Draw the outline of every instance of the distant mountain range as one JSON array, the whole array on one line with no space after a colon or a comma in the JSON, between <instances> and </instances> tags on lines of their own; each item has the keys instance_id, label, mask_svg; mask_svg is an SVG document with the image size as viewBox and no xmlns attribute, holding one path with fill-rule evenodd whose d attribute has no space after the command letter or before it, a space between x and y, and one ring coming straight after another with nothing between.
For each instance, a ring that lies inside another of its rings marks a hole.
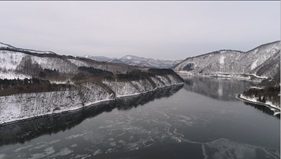
<instances>
[{"instance_id":1,"label":"distant mountain range","mask_svg":"<svg viewBox=\"0 0 281 159\"><path fill-rule=\"evenodd\" d=\"M103 56L92 56L88 55L84 57L90 59L97 61L104 62L109 62L113 60L114 59L116 58L107 57Z\"/></svg>"},{"instance_id":2,"label":"distant mountain range","mask_svg":"<svg viewBox=\"0 0 281 159\"><path fill-rule=\"evenodd\" d=\"M118 59L112 59L104 57L94 57L94 60L88 58L63 55L59 55L51 51L39 51L28 49L17 48L7 44L0 43L0 125L6 123L38 116L78 109L103 101L114 100L120 97L138 94L153 91L157 89L169 86L182 85L183 80L178 74L182 75L197 76L211 76L228 78L237 77L242 77L250 80L254 78L262 79L268 88L263 87L258 90L250 90L242 96L249 97L256 96L257 101L261 101L266 103L270 102L279 107L280 99L280 41L264 44L246 52L231 50L222 50L188 58L181 62L179 61L157 60L128 55ZM218 83L218 94L221 95L220 83ZM167 69L158 69L171 67L175 70ZM190 89L196 89L196 87L190 87ZM272 89L275 93L272 96ZM205 82L204 85L209 86Z\"/></svg>"},{"instance_id":3,"label":"distant mountain range","mask_svg":"<svg viewBox=\"0 0 281 159\"><path fill-rule=\"evenodd\" d=\"M174 71L178 72L180 74L206 76L213 76L232 77L237 76L246 77L246 76L250 77L271 78L276 80L280 82L280 41L275 41L275 42L264 44L257 47L251 50L246 52L233 50L224 50L216 51L201 55L193 57L189 57L173 67Z\"/></svg>"},{"instance_id":4,"label":"distant mountain range","mask_svg":"<svg viewBox=\"0 0 281 159\"><path fill-rule=\"evenodd\" d=\"M101 56L96 56L76 57L56 54L51 51L39 51L28 49L17 48L7 44L0 43L0 50L6 50L0 56L0 77L6 75L11 76L15 73L23 72L22 70L25 62L30 58L33 64L38 63L42 69L55 69L61 72L68 73L74 73L78 71L78 67L92 67L116 73L116 72L123 73L130 71L135 67L150 68L171 68L180 74L190 75L209 76L234 77L236 76L248 78L248 77L271 78L280 81L280 41L275 41L275 42L264 44L246 52L234 50L221 50L208 53L193 57L189 57L184 60L178 60L174 61L170 60L160 60L129 55L119 58L113 58ZM35 56L25 56L26 54Z\"/></svg>"},{"instance_id":5,"label":"distant mountain range","mask_svg":"<svg viewBox=\"0 0 281 159\"><path fill-rule=\"evenodd\" d=\"M275 115L280 113L280 41L275 41L275 42L264 44L246 52L231 50L220 50L193 57L189 57L173 67L174 71L175 71L182 76L186 76L187 78L200 76L207 77L230 78L234 78L250 80L260 81L256 86L238 94L237 97L245 102L254 103L261 105L265 105L269 107L273 110ZM216 92L209 92L207 87L217 87L215 86L209 86L207 82L199 78L195 79L195 80L198 85L187 82L185 86L186 89L192 89L212 96L216 95ZM223 82L219 81L218 90L218 95L223 96L221 86ZM230 86L230 90L234 91L237 89ZM198 86L203 85L201 90L198 90Z\"/></svg>"},{"instance_id":6,"label":"distant mountain range","mask_svg":"<svg viewBox=\"0 0 281 159\"><path fill-rule=\"evenodd\" d=\"M170 68L175 65L181 62L183 60L174 60L176 61L170 60L163 60L148 58L140 57L132 55L126 55L126 56L119 58L113 58L102 56L86 56L86 58L92 59L92 60L108 62L121 64L125 64L133 66L143 67L156 68Z\"/></svg>"},{"instance_id":7,"label":"distant mountain range","mask_svg":"<svg viewBox=\"0 0 281 159\"><path fill-rule=\"evenodd\" d=\"M4 43L0 43L0 78L6 78L10 79L15 78L21 78L35 76L35 77L39 75L39 73L45 70L55 70L60 73L60 75L64 74L65 75L74 75L79 73L79 67L91 67L102 70L108 71L114 73L125 73L132 70L137 68L123 64L110 63L106 62L102 62L91 60L86 58L70 56L66 55L59 55L51 51L39 51L35 50L18 48Z\"/></svg>"}]
</instances>

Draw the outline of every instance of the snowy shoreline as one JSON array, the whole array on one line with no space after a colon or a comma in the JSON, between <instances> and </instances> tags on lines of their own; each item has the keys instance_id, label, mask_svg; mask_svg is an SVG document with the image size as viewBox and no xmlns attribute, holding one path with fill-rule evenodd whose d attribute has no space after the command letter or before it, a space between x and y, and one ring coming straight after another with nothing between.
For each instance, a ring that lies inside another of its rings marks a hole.
<instances>
[{"instance_id":1,"label":"snowy shoreline","mask_svg":"<svg viewBox=\"0 0 281 159\"><path fill-rule=\"evenodd\" d=\"M82 106L73 107L69 109L64 109L53 112L43 113L45 114L40 114L32 116L23 117L21 118L17 118L0 123L0 127L6 125L14 124L20 122L31 120L37 118L45 117L48 116L55 115L63 113L79 111L80 110L89 107L97 105L95 104L100 104L117 100L117 99L121 99L127 97L131 97L143 94L150 92L151 92L165 88L177 86L183 85L183 83L175 83L177 84L172 84L160 87L154 88L156 89L141 92L137 93L116 96L115 98L111 99L107 99L99 100L92 102L88 103L81 107Z\"/></svg>"},{"instance_id":2,"label":"snowy shoreline","mask_svg":"<svg viewBox=\"0 0 281 159\"><path fill-rule=\"evenodd\" d=\"M264 76L258 76L254 74L241 74L227 73L219 72L211 74L190 73L191 72L183 71L175 71L183 78L189 76L193 76L209 78L213 78L230 79L243 80L255 82L261 82L259 81L263 80L268 78ZM255 79L250 79L253 78Z\"/></svg>"},{"instance_id":3,"label":"snowy shoreline","mask_svg":"<svg viewBox=\"0 0 281 159\"><path fill-rule=\"evenodd\" d=\"M236 98L240 100L245 102L259 105L268 107L269 108L273 111L274 111L274 115L280 114L281 109L279 109L281 108L274 105L270 102L269 104L269 102L265 103L260 102L253 98L248 98L244 96L242 95L244 94L236 94Z\"/></svg>"}]
</instances>

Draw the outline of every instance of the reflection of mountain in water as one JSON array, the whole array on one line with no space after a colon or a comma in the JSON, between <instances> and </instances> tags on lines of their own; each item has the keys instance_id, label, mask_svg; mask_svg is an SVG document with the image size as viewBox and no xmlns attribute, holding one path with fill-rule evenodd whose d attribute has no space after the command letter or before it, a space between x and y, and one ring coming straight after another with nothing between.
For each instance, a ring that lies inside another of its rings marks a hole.
<instances>
[{"instance_id":1,"label":"reflection of mountain in water","mask_svg":"<svg viewBox=\"0 0 281 159\"><path fill-rule=\"evenodd\" d=\"M165 88L139 95L130 97L125 97L121 99L114 101L95 105L91 107L88 107L84 109L73 112L69 112L47 116L20 122L10 125L0 126L0 146L3 145L17 143L24 143L24 142L40 136L46 134L58 133L58 132L70 129L84 121L85 119L94 117L104 112L109 112L116 108L119 110L126 110L143 105L151 101L164 97L168 97L172 95L183 87L181 86L175 86L171 87Z\"/></svg>"},{"instance_id":2,"label":"reflection of mountain in water","mask_svg":"<svg viewBox=\"0 0 281 159\"><path fill-rule=\"evenodd\" d=\"M280 114L275 115L274 113L276 112L273 111L269 109L271 108L268 107L255 104L251 103L244 102L246 106L247 105L248 105L255 108L256 109L257 109L263 112L264 113L275 116L276 117L280 119Z\"/></svg>"},{"instance_id":3,"label":"reflection of mountain in water","mask_svg":"<svg viewBox=\"0 0 281 159\"><path fill-rule=\"evenodd\" d=\"M252 83L248 81L235 80L227 79L216 78L200 77L189 77L191 78L186 78L184 79L185 83L184 87L187 91L191 91L197 93L216 99L226 101L232 101L237 100L235 96L236 94L241 93L246 90L250 87ZM267 114L277 116L275 117L280 118L280 114L276 115L274 115L274 111L270 110L268 107L255 104L248 103L244 103Z\"/></svg>"},{"instance_id":4,"label":"reflection of mountain in water","mask_svg":"<svg viewBox=\"0 0 281 159\"><path fill-rule=\"evenodd\" d=\"M235 94L240 93L246 90L251 84L251 82L238 80L230 79L212 78L202 77L192 77L188 78L185 78L185 83L184 88L188 91L196 92L197 93L213 98L220 100L229 101L236 100L235 95Z\"/></svg>"}]
</instances>

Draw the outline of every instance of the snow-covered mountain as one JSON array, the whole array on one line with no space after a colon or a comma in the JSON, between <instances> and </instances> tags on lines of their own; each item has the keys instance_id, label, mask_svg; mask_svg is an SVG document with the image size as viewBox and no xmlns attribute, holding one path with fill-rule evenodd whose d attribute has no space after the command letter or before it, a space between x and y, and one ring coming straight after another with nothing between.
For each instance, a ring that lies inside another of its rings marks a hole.
<instances>
[{"instance_id":1,"label":"snow-covered mountain","mask_svg":"<svg viewBox=\"0 0 281 159\"><path fill-rule=\"evenodd\" d=\"M281 80L280 79L280 41L264 44L246 52L231 50L222 50L209 53L193 57L190 57L178 64L173 67L174 71L175 71L181 74L195 75L220 76L230 77L234 76L243 75L247 75L272 78Z\"/></svg>"},{"instance_id":2,"label":"snow-covered mountain","mask_svg":"<svg viewBox=\"0 0 281 159\"><path fill-rule=\"evenodd\" d=\"M116 63L118 63L122 62L122 63L134 66L144 67L157 68L169 68L182 61L183 60L178 60L174 61L170 60L163 60L148 58L140 57L131 55L127 55L121 58L112 60L111 62Z\"/></svg>"},{"instance_id":3,"label":"snow-covered mountain","mask_svg":"<svg viewBox=\"0 0 281 159\"><path fill-rule=\"evenodd\" d=\"M50 51L40 51L36 50L28 49L19 48L12 46L11 45L0 42L0 48L5 49L15 50L21 52L37 53L40 54L55 54L54 52Z\"/></svg>"},{"instance_id":4,"label":"snow-covered mountain","mask_svg":"<svg viewBox=\"0 0 281 159\"><path fill-rule=\"evenodd\" d=\"M0 42L0 79L8 78L6 79L20 78L20 79L37 75L41 71L45 69L54 70L58 71L60 73L68 74L72 75L78 73L78 68L83 66L86 67L91 67L116 73L124 73L133 70L134 68L127 65L121 64L117 64L104 62L100 62L92 60L85 58L77 57L62 55L55 54L54 52L48 51L40 51L25 49L17 48Z\"/></svg>"},{"instance_id":5,"label":"snow-covered mountain","mask_svg":"<svg viewBox=\"0 0 281 159\"><path fill-rule=\"evenodd\" d=\"M123 81L118 80L114 81L110 80L103 80L103 84L96 84L92 82L89 82L81 84L75 89L67 89L58 91L17 94L8 96L0 96L0 124L16 121L49 114L61 113L62 112L80 109L102 101L107 101L126 96L135 95L156 90L159 88L163 88L169 86L177 85L181 85L182 81L175 76L171 75L164 76L159 75L155 76L137 80Z\"/></svg>"},{"instance_id":6,"label":"snow-covered mountain","mask_svg":"<svg viewBox=\"0 0 281 159\"><path fill-rule=\"evenodd\" d=\"M99 102L111 100L125 96L135 95L152 91L165 87L183 84L183 80L171 69L156 69L142 68L121 64L117 64L106 62L100 62L85 58L61 55L50 52L38 51L18 48L1 43L0 50L0 124L29 118L79 109ZM28 80L13 79L16 78L30 78L33 77L35 78Z\"/></svg>"},{"instance_id":7,"label":"snow-covered mountain","mask_svg":"<svg viewBox=\"0 0 281 159\"><path fill-rule=\"evenodd\" d=\"M170 68L175 65L181 62L183 60L174 60L176 61L168 60L163 60L148 58L140 57L132 55L126 55L126 56L119 58L113 58L101 56L86 56L86 58L87 58L98 61L109 62L119 64L125 64L133 66L141 67L158 68Z\"/></svg>"},{"instance_id":8,"label":"snow-covered mountain","mask_svg":"<svg viewBox=\"0 0 281 159\"><path fill-rule=\"evenodd\" d=\"M87 56L84 57L90 59L97 61L104 62L109 62L117 58L106 57L104 56L91 56L87 55Z\"/></svg>"}]
</instances>

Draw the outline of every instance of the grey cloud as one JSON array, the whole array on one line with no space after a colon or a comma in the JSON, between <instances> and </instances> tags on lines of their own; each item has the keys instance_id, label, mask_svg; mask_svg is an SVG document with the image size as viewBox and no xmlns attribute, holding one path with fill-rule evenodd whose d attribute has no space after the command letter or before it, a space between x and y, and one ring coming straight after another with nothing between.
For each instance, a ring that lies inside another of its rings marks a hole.
<instances>
[{"instance_id":1,"label":"grey cloud","mask_svg":"<svg viewBox=\"0 0 281 159\"><path fill-rule=\"evenodd\" d=\"M99 55L119 57L128 54L163 59L181 59L215 50L228 48L230 49L247 50L260 44L273 41L280 39L280 2L108 2L96 2L0 2L0 36L0 41L21 47L43 50L52 50L61 54L84 55Z\"/></svg>"}]
</instances>

